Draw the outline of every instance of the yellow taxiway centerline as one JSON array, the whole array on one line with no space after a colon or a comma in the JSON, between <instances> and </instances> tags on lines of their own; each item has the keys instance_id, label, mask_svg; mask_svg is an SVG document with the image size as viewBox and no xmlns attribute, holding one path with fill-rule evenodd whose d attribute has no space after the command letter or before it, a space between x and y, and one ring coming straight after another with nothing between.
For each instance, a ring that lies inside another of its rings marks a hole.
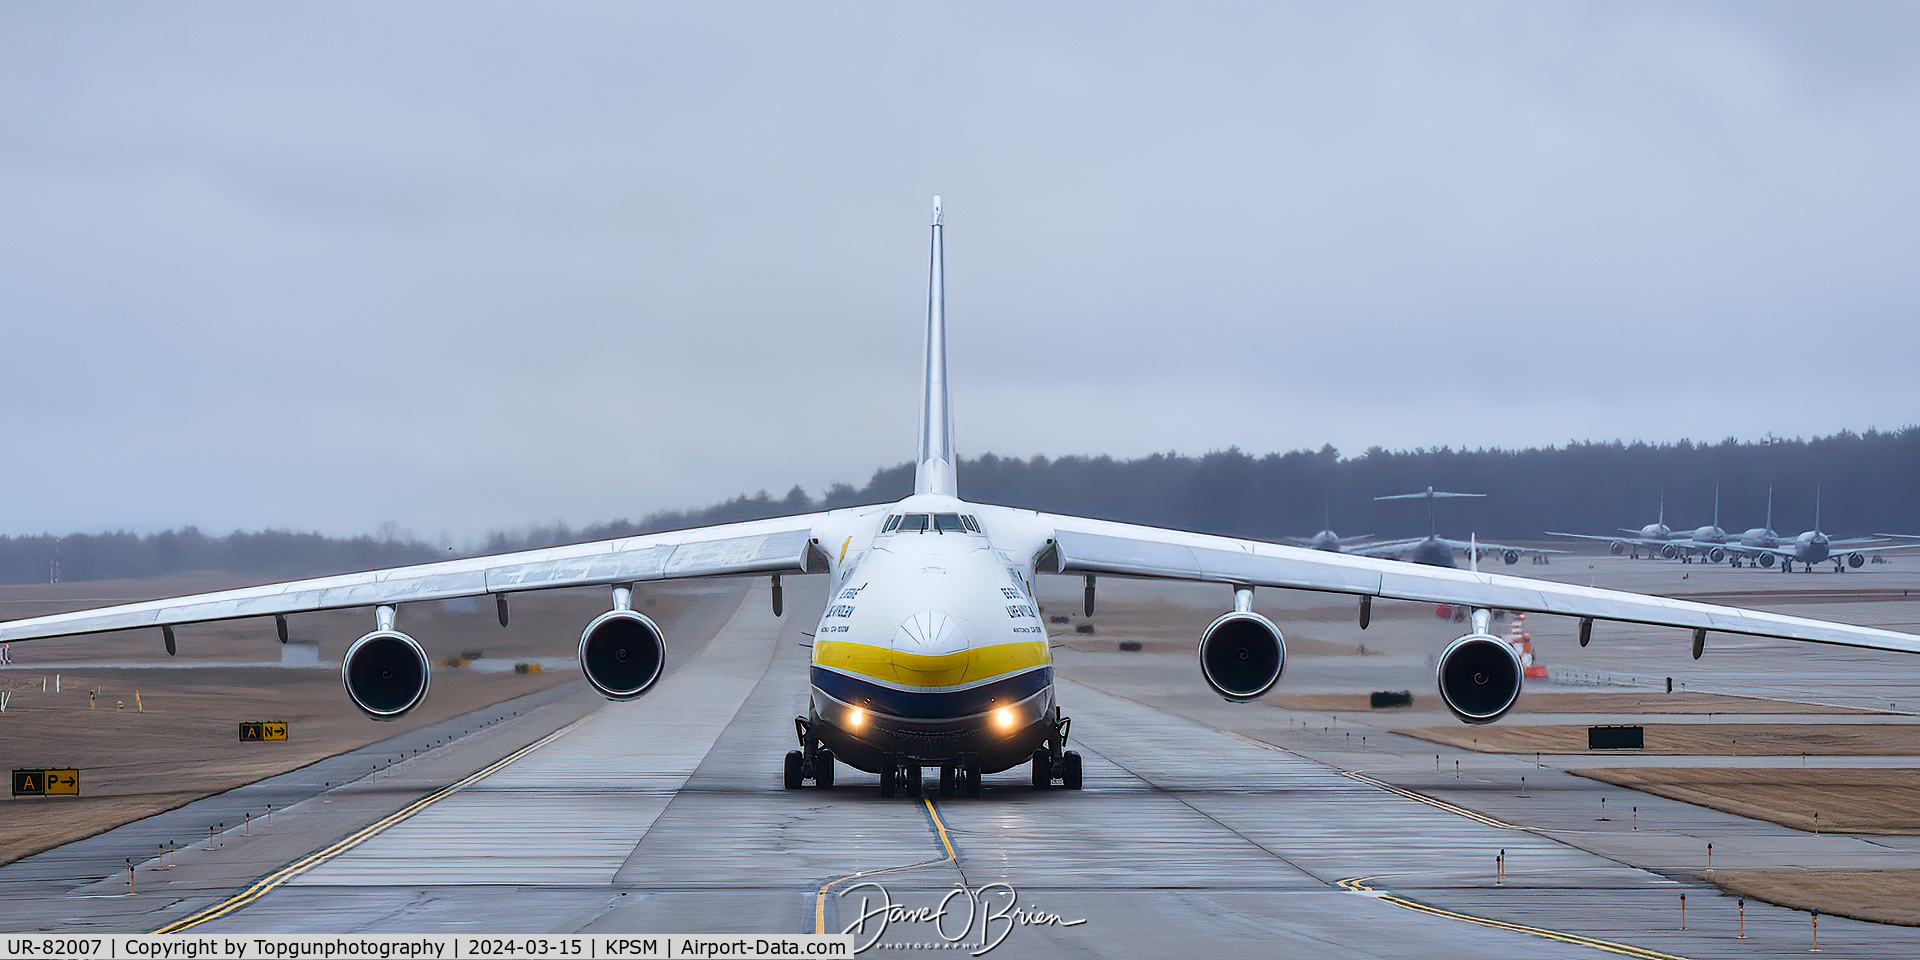
<instances>
[{"instance_id":1,"label":"yellow taxiway centerline","mask_svg":"<svg viewBox=\"0 0 1920 960\"><path fill-rule=\"evenodd\" d=\"M1371 894L1373 898L1403 908L1458 921L1525 934L1642 960L1687 960L1676 955L1601 939L1465 914L1375 890L1369 883L1372 877L1342 879L1336 886L1352 892Z\"/></svg>"},{"instance_id":2,"label":"yellow taxiway centerline","mask_svg":"<svg viewBox=\"0 0 1920 960\"><path fill-rule=\"evenodd\" d=\"M294 862L262 878L237 895L153 931L157 934L179 933L234 912L252 903L274 889L348 851L438 802L500 770L568 733L588 718L582 718L452 783L415 800L393 813L319 851Z\"/></svg>"},{"instance_id":3,"label":"yellow taxiway centerline","mask_svg":"<svg viewBox=\"0 0 1920 960\"><path fill-rule=\"evenodd\" d=\"M846 882L919 867L939 865L955 861L957 857L943 821L931 799L922 797L930 821L935 827L945 853L945 857L871 871L858 872L833 879L820 887L816 896L815 935L825 935L824 906L826 897L832 888Z\"/></svg>"}]
</instances>

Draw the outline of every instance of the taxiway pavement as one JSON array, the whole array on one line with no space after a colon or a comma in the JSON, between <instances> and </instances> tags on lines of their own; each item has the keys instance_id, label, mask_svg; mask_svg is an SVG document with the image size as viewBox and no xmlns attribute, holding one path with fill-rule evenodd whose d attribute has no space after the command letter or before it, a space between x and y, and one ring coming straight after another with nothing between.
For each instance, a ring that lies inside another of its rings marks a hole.
<instances>
[{"instance_id":1,"label":"taxiway pavement","mask_svg":"<svg viewBox=\"0 0 1920 960\"><path fill-rule=\"evenodd\" d=\"M1369 720L1223 703L1203 695L1190 658L1062 652L1062 696L1087 765L1085 791L1032 790L1022 767L988 778L980 800L881 800L873 777L844 769L833 791L781 789L779 756L793 745L792 717L806 710L805 637L825 584L805 579L788 583L788 618L773 619L763 582L714 596L710 639L674 647L674 665L657 690L633 704L604 705L573 684L410 735L424 744L384 743L0 868L0 929L145 931L186 923L201 933L843 931L892 945L883 955L919 952L912 944L1000 942L988 956L1350 957L1631 956L1734 957L1801 955L1810 944L1806 914L1748 902L1745 940L1735 937L1735 903L1700 878L1696 854L1712 839L1720 866L1832 865L1920 868L1915 846L1856 837L1818 837L1566 775L1562 758L1498 757L1453 750L1394 735ZM1866 957L1920 956L1920 930L1822 918L1819 936L1828 953ZM1386 641L1386 655L1338 665L1302 660L1307 689L1376 685L1382 660L1411 676L1420 655ZM217 813L247 812L278 796L275 818L164 858L154 845ZM945 923L858 919L886 899L910 908L948 907ZM1639 798L1639 830L1596 818L1598 794ZM1394 628L1438 649L1447 625L1409 621ZM1729 692L1742 692L1737 662L1721 666ZM389 772L372 768L383 755L407 756ZM135 893L128 894L123 859L135 860ZM1688 896L1689 929L1679 929L1680 895ZM315 789L336 769L346 784ZM1526 774L1529 796L1507 795ZM1178 600L1202 611L1210 596ZM1009 891L1024 914L1005 912Z\"/></svg>"}]
</instances>

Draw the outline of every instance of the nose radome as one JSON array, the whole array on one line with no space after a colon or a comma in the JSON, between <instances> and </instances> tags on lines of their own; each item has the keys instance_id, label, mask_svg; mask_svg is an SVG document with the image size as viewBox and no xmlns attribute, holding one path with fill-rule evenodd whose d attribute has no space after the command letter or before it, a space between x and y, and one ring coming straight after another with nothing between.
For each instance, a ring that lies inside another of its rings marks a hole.
<instances>
[{"instance_id":1,"label":"nose radome","mask_svg":"<svg viewBox=\"0 0 1920 960\"><path fill-rule=\"evenodd\" d=\"M966 650L968 646L967 634L959 620L942 611L927 611L909 616L894 633L892 647L899 652L927 656L937 656Z\"/></svg>"}]
</instances>

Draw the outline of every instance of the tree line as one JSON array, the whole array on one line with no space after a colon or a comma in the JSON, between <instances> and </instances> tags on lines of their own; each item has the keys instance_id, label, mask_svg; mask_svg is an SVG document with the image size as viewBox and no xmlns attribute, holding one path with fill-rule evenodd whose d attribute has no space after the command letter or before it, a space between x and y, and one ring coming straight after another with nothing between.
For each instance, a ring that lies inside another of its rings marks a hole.
<instances>
[{"instance_id":1,"label":"tree line","mask_svg":"<svg viewBox=\"0 0 1920 960\"><path fill-rule=\"evenodd\" d=\"M1310 535L1329 523L1341 535L1414 536L1428 532L1425 508L1419 501L1377 501L1373 497L1435 489L1487 494L1486 499L1441 501L1437 506L1439 532L1463 539L1542 540L1548 530L1603 534L1654 522L1664 502L1667 525L1687 529L1711 522L1718 487L1720 525L1734 532L1763 523L1771 487L1774 527L1788 536L1813 526L1816 489L1821 493L1820 528L1841 536L1886 531L1920 533L1920 427L1803 439L1726 440L1716 443L1571 442L1564 446L1521 449L1371 449L1347 458L1331 447L1254 456L1234 448L1193 457L1170 453L1123 460L1100 456L1010 458L987 454L958 464L960 488L968 500L1260 539ZM446 554L418 541L367 537L340 539L280 530L212 537L190 529L153 535L114 534L0 538L0 580L11 583L44 582L56 558L64 580L148 577L186 570L227 571L265 578L306 576L429 560ZM575 529L563 524L492 533L479 553L491 553L896 500L912 492L913 466L908 463L878 469L862 487L836 483L816 498L796 486L783 496L741 495L703 509L667 511Z\"/></svg>"}]
</instances>

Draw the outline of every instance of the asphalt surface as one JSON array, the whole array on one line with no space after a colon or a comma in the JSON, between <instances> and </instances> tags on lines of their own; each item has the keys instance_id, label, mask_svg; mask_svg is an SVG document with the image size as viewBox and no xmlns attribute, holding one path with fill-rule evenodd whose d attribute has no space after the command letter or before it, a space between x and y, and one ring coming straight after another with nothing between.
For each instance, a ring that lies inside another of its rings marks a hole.
<instances>
[{"instance_id":1,"label":"asphalt surface","mask_svg":"<svg viewBox=\"0 0 1920 960\"><path fill-rule=\"evenodd\" d=\"M1087 769L1084 791L1032 790L1022 767L988 779L980 800L881 800L873 777L843 768L835 790L783 791L779 756L794 745L791 718L805 709L805 644L825 583L806 577L788 583L788 618L771 617L765 583L716 593L705 618L670 640L673 666L656 691L631 704L606 705L572 684L342 756L0 868L0 929L143 932L203 916L193 933L844 931L909 954L952 942L994 956L1594 957L1606 955L1740 957L1803 955L1812 941L1808 915L1748 901L1745 940L1736 936L1737 905L1704 880L1704 843L1714 842L1716 868L1920 869L1920 838L1814 835L1615 788L1563 772L1592 758L1482 756L1391 734L1442 717L1339 716L1221 702L1202 692L1190 654L1061 651L1062 697ZM1691 662L1684 637L1623 631L1584 651L1546 622L1529 625L1550 668L1583 674L1678 678L1691 688L1859 704L1912 678L1920 664L1823 650L1800 672L1777 659L1808 652L1790 645L1712 645L1705 661ZM1368 657L1301 657L1288 667L1287 691L1348 691L1431 684L1430 656L1454 629L1430 619L1383 617L1366 636ZM1818 936L1826 954L1866 957L1920 956L1920 930L1821 917ZM1920 616L1884 598L1794 606L1795 611L1872 623ZM1141 587L1133 597L1191 608L1202 626L1225 593ZM1672 575L1652 564L1600 570L1623 587ZM938 923L871 913L886 901L946 916ZM1359 636L1348 624L1307 619L1301 628L1328 640ZM255 819L206 845L206 823ZM1845 758L1846 766L1911 764L1913 758ZM159 843L194 836L194 847L157 857ZM1802 591L1823 574L1791 575ZM256 811L275 802L271 827ZM388 772L379 757L406 756Z\"/></svg>"}]
</instances>

